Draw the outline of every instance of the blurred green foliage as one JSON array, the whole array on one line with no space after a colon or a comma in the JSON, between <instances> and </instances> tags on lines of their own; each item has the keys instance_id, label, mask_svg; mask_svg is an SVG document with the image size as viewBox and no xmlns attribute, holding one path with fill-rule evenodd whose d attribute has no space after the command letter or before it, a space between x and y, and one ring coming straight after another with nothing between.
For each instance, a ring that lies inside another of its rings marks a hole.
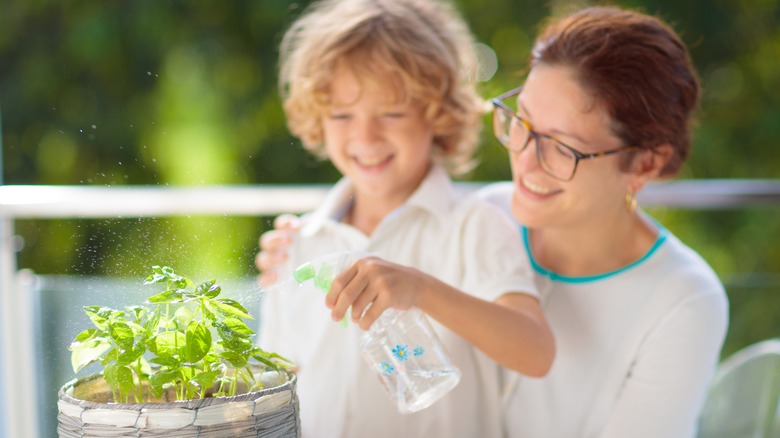
<instances>
[{"instance_id":1,"label":"blurred green foliage","mask_svg":"<svg viewBox=\"0 0 780 438\"><path fill-rule=\"evenodd\" d=\"M237 1L105 1L5 0L0 7L0 109L2 113L2 170L5 184L172 185L251 184L333 182L339 177L332 166L310 157L287 132L276 86L278 45L282 33L307 2L279 0ZM613 2L660 16L673 24L689 47L705 88L692 157L682 173L683 178L780 178L780 80L780 0L626 0ZM255 275L253 260L259 234L269 226L269 218L185 218L90 220L18 220L17 231L26 241L18 265L43 273L139 275L151 262L169 264L184 271L218 275ZM735 304L751 293L778 293L780 225L776 207L713 212L653 210L664 224L702 254L740 295L731 297ZM494 50L499 63L498 72L480 88L486 98L516 86L522 79L531 42L545 16L588 1L456 0L479 41ZM507 179L510 174L505 154L486 128L483 133L482 165L467 177L477 181ZM763 322L763 330L734 341L725 352L754 339L777 334L778 326L769 317L741 316ZM750 273L770 274L768 285L743 287ZM771 309L761 305L754 310L768 315Z\"/></svg>"}]
</instances>

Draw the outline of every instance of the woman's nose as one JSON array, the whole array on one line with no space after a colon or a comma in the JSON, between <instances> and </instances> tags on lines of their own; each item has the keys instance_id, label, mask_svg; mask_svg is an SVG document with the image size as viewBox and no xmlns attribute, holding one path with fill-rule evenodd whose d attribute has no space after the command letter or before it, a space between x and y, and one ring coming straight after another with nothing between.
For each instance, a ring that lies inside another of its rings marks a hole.
<instances>
[{"instance_id":1,"label":"woman's nose","mask_svg":"<svg viewBox=\"0 0 780 438\"><path fill-rule=\"evenodd\" d=\"M524 145L520 144L512 150L514 151L510 153L513 166L526 172L541 168L537 152L537 138L534 136L529 136L526 140L525 146L518 152L514 152Z\"/></svg>"}]
</instances>

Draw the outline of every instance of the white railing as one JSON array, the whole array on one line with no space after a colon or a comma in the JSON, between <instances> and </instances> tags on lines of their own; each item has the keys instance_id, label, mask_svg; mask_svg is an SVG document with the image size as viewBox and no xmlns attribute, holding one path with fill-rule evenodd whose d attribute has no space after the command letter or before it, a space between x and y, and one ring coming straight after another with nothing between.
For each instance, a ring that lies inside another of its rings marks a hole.
<instances>
[{"instance_id":1,"label":"white railing","mask_svg":"<svg viewBox=\"0 0 780 438\"><path fill-rule=\"evenodd\" d=\"M29 288L29 276L19 271L16 263L17 241L13 227L17 219L162 217L189 215L270 216L285 212L298 213L311 210L321 202L327 189L324 185L270 185L264 186L153 187L41 186L0 186L0 327L2 331L0 338L0 385L3 389L0 404L6 410L0 414L0 437L17 438L36 438L39 434L37 427L38 411L33 341L33 306L30 297L22 292ZM780 205L780 180L683 180L654 184L641 192L640 201L645 206L665 206L684 209L711 209L734 208L766 204ZM486 183L460 183L465 190L472 190Z\"/></svg>"}]
</instances>

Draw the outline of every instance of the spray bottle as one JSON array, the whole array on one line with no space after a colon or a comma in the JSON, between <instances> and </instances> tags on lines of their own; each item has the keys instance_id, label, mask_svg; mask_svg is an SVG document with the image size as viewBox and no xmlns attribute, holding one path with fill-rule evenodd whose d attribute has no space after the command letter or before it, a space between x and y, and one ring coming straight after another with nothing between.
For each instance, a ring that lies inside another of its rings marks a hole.
<instances>
[{"instance_id":1,"label":"spray bottle","mask_svg":"<svg viewBox=\"0 0 780 438\"><path fill-rule=\"evenodd\" d=\"M457 385L461 377L461 372L451 361L445 349L424 313L415 308L403 311L387 308L362 336L359 347L365 360L379 378L389 396L395 403L399 412L403 414L416 412L429 406L446 394ZM298 266L293 273L293 280L299 284L312 280L315 287L325 292L329 292L333 279L361 256L347 251L324 256ZM341 324L346 327L346 315Z\"/></svg>"}]
</instances>

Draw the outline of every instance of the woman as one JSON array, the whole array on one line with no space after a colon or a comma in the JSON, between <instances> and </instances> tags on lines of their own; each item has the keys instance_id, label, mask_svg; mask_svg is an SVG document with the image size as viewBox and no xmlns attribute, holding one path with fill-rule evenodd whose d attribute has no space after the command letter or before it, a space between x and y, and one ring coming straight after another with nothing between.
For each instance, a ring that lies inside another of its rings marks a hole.
<instances>
[{"instance_id":1,"label":"woman","mask_svg":"<svg viewBox=\"0 0 780 438\"><path fill-rule=\"evenodd\" d=\"M511 384L505 400L507 430L512 437L694 437L696 421L719 356L728 323L726 295L716 275L698 255L636 206L636 195L650 180L675 175L689 153L691 116L699 98L699 84L684 44L668 26L654 17L614 8L588 8L548 25L535 42L526 83L494 100L494 134L509 151L514 183L486 187L480 195L509 210L518 221L549 323L556 338L557 356L548 376L539 379L508 373Z\"/></svg>"},{"instance_id":2,"label":"woman","mask_svg":"<svg viewBox=\"0 0 780 438\"><path fill-rule=\"evenodd\" d=\"M478 194L502 207L519 222L526 252L517 256L530 261L546 315L556 339L556 357L547 375L538 379L509 372L504 402L506 427L509 437L694 437L696 421L719 356L728 323L728 303L721 283L706 262L636 206L636 195L649 181L675 175L689 154L691 117L699 98L699 83L685 46L668 25L653 17L616 8L589 8L547 25L535 43L528 77L520 87L494 99L494 132L509 152L514 182L489 185ZM272 281L271 267L278 263L291 225L288 215L279 223L283 231L264 234L258 266Z\"/></svg>"}]
</instances>

